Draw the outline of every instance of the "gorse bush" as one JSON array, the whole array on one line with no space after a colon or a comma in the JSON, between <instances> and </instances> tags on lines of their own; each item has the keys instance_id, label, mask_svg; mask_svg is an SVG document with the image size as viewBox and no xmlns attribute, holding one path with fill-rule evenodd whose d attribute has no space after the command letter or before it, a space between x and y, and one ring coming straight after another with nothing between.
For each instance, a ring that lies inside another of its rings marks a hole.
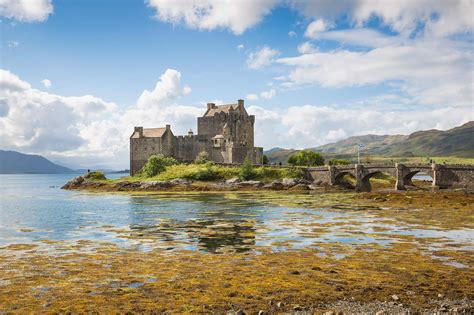
<instances>
[{"instance_id":1,"label":"gorse bush","mask_svg":"<svg viewBox=\"0 0 474 315\"><path fill-rule=\"evenodd\" d=\"M313 151L309 150L302 150L292 155L288 158L288 163L295 166L317 166L324 165L324 159L322 155Z\"/></svg>"},{"instance_id":2,"label":"gorse bush","mask_svg":"<svg viewBox=\"0 0 474 315\"><path fill-rule=\"evenodd\" d=\"M257 174L256 173L252 164L249 158L247 158L249 157L245 158L244 162L240 169L239 174L239 178L242 180L251 180L255 178Z\"/></svg>"},{"instance_id":3,"label":"gorse bush","mask_svg":"<svg viewBox=\"0 0 474 315\"><path fill-rule=\"evenodd\" d=\"M165 171L168 166L179 164L178 163L175 159L170 157L166 157L162 155L151 155L144 167L142 169L140 173L142 176L147 177L153 177Z\"/></svg>"},{"instance_id":4,"label":"gorse bush","mask_svg":"<svg viewBox=\"0 0 474 315\"><path fill-rule=\"evenodd\" d=\"M106 177L104 173L100 171L92 171L94 172L89 172L83 177L87 179L98 180L106 180Z\"/></svg>"}]
</instances>

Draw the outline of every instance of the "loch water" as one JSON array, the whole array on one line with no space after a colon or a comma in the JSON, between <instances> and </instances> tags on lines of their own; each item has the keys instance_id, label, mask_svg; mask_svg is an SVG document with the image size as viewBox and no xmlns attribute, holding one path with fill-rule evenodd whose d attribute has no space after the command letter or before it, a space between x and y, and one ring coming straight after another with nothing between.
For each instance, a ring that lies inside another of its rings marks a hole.
<instances>
[{"instance_id":1,"label":"loch water","mask_svg":"<svg viewBox=\"0 0 474 315\"><path fill-rule=\"evenodd\" d=\"M382 218L376 214L384 209L371 208L360 209L313 203L308 206L282 202L280 198L264 198L255 193L173 193L165 194L90 193L82 191L68 191L60 189L74 174L42 175L21 174L17 175L0 175L0 248L13 244L36 244L45 250L52 250L51 243L110 242L121 247L134 248L145 251L158 249L167 251L182 250L197 250L211 253L256 251L262 248L281 251L316 248L323 243L365 244L374 243L384 246L399 241L399 235L410 235L420 239L436 240L432 247L452 245L456 248L474 249L474 229L438 229ZM311 195L288 195L288 200L304 197L311 201ZM108 178L121 175L111 174Z\"/></svg>"}]
</instances>

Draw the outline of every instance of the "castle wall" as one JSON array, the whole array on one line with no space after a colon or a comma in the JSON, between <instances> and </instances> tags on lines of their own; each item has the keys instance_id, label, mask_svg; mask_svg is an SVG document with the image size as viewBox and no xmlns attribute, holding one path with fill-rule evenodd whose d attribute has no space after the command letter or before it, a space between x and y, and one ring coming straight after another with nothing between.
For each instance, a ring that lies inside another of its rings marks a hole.
<instances>
[{"instance_id":1,"label":"castle wall","mask_svg":"<svg viewBox=\"0 0 474 315\"><path fill-rule=\"evenodd\" d=\"M174 137L168 124L165 132L160 136L144 137L144 131L143 127L136 127L135 132L130 139L130 167L131 175L135 175L144 166L151 155L158 154L173 157L181 161L194 161L198 154L203 151L207 152L210 160L219 163L229 163L242 164L247 156L255 164L262 164L263 148L254 148L254 130L255 116L247 114L243 105L243 101L239 100L237 105L226 105L226 109L222 111L217 110L215 104L208 104L208 110L205 114L216 112L213 116L198 117L198 135L191 134ZM222 135L216 144L212 138L217 135ZM150 132L149 128L144 130Z\"/></svg>"}]
</instances>

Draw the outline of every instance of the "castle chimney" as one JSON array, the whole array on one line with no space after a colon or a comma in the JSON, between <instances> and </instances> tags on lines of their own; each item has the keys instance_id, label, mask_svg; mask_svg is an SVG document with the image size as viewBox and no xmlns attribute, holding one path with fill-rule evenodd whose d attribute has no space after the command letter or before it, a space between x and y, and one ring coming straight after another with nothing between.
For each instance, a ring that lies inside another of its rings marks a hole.
<instances>
[{"instance_id":1,"label":"castle chimney","mask_svg":"<svg viewBox=\"0 0 474 315\"><path fill-rule=\"evenodd\" d=\"M238 106L241 108L245 107L244 106L244 100L240 99L238 101Z\"/></svg>"},{"instance_id":2,"label":"castle chimney","mask_svg":"<svg viewBox=\"0 0 474 315\"><path fill-rule=\"evenodd\" d=\"M188 134L188 136L193 136L193 133L192 129L189 129Z\"/></svg>"},{"instance_id":3,"label":"castle chimney","mask_svg":"<svg viewBox=\"0 0 474 315\"><path fill-rule=\"evenodd\" d=\"M166 124L165 128L166 126L166 130L170 131L169 130L171 129L169 124Z\"/></svg>"},{"instance_id":4,"label":"castle chimney","mask_svg":"<svg viewBox=\"0 0 474 315\"><path fill-rule=\"evenodd\" d=\"M207 109L209 110L216 107L215 104L216 103L207 103Z\"/></svg>"},{"instance_id":5,"label":"castle chimney","mask_svg":"<svg viewBox=\"0 0 474 315\"><path fill-rule=\"evenodd\" d=\"M139 127L135 126L134 128L134 132L138 132L140 138L143 137L143 127Z\"/></svg>"}]
</instances>

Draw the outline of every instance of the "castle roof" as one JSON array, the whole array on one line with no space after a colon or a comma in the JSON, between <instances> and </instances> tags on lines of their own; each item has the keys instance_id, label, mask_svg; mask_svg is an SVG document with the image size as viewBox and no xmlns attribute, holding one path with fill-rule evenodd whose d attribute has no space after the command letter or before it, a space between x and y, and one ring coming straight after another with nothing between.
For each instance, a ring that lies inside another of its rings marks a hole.
<instances>
[{"instance_id":1,"label":"castle roof","mask_svg":"<svg viewBox=\"0 0 474 315\"><path fill-rule=\"evenodd\" d=\"M156 137L162 137L164 134L166 130L166 127L162 127L164 128L143 128L143 137L153 138ZM131 137L132 138L139 138L140 136L139 131L135 130Z\"/></svg>"},{"instance_id":2,"label":"castle roof","mask_svg":"<svg viewBox=\"0 0 474 315\"><path fill-rule=\"evenodd\" d=\"M227 104L223 105L218 105L211 108L206 112L204 116L214 116L215 113L221 113L219 112L229 113L230 110L237 110L238 108L238 104Z\"/></svg>"}]
</instances>

